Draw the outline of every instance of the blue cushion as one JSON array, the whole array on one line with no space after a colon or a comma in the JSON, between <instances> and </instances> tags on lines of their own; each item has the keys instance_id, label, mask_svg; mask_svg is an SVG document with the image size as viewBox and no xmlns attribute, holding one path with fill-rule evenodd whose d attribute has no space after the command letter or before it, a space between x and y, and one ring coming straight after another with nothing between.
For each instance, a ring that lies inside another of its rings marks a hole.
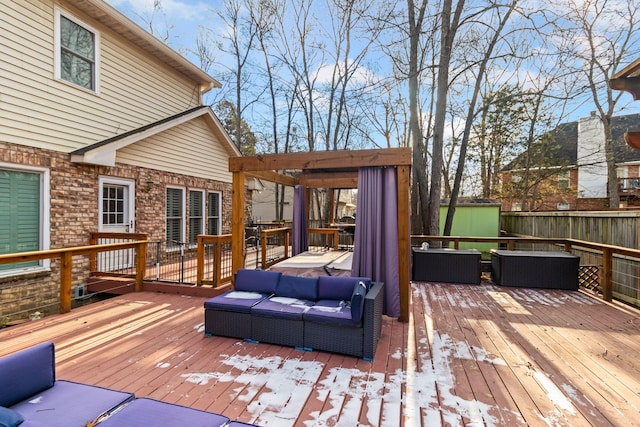
<instances>
[{"instance_id":1,"label":"blue cushion","mask_svg":"<svg viewBox=\"0 0 640 427\"><path fill-rule=\"evenodd\" d=\"M353 291L353 294L351 298L351 315L353 322L358 323L361 321L364 308L364 302L365 296L367 292L367 286L363 281L359 281Z\"/></svg>"},{"instance_id":2,"label":"blue cushion","mask_svg":"<svg viewBox=\"0 0 640 427\"><path fill-rule=\"evenodd\" d=\"M275 296L262 301L251 308L251 314L269 317L274 317L293 320L302 320L304 311L305 312L314 305L314 301L303 300L292 298Z\"/></svg>"},{"instance_id":3,"label":"blue cushion","mask_svg":"<svg viewBox=\"0 0 640 427\"><path fill-rule=\"evenodd\" d=\"M24 420L22 416L17 412L11 409L0 406L0 427L15 427L21 424Z\"/></svg>"},{"instance_id":4,"label":"blue cushion","mask_svg":"<svg viewBox=\"0 0 640 427\"><path fill-rule=\"evenodd\" d=\"M208 299L204 304L205 309L213 309L225 311L230 311L242 313L249 313L252 306L265 299L270 295L256 292L234 291L230 291L221 295Z\"/></svg>"},{"instance_id":5,"label":"blue cushion","mask_svg":"<svg viewBox=\"0 0 640 427\"><path fill-rule=\"evenodd\" d=\"M318 280L318 299L350 300L353 292L354 286L356 282L351 277L343 276L320 276Z\"/></svg>"},{"instance_id":6,"label":"blue cushion","mask_svg":"<svg viewBox=\"0 0 640 427\"><path fill-rule=\"evenodd\" d=\"M276 295L279 296L313 301L317 300L318 294L318 278L311 278L296 276L281 275L276 290Z\"/></svg>"},{"instance_id":7,"label":"blue cushion","mask_svg":"<svg viewBox=\"0 0 640 427\"><path fill-rule=\"evenodd\" d=\"M366 285L367 293L370 288L371 280L368 278L360 277L338 276L320 276L318 284L318 299L327 299L350 300L355 286L360 280Z\"/></svg>"},{"instance_id":8,"label":"blue cushion","mask_svg":"<svg viewBox=\"0 0 640 427\"><path fill-rule=\"evenodd\" d=\"M133 399L133 394L69 381L56 381L54 386L27 399L11 407L21 414L25 420L25 425L43 425L54 427L83 426L89 421L94 420L103 414L108 413L123 403Z\"/></svg>"},{"instance_id":9,"label":"blue cushion","mask_svg":"<svg viewBox=\"0 0 640 427\"><path fill-rule=\"evenodd\" d=\"M260 270L241 269L236 272L234 280L234 289L240 291L257 292L261 293L272 294L276 292L276 287L282 273L279 272Z\"/></svg>"},{"instance_id":10,"label":"blue cushion","mask_svg":"<svg viewBox=\"0 0 640 427\"><path fill-rule=\"evenodd\" d=\"M303 317L305 321L328 324L336 324L348 326L354 326L354 323L351 312L350 301L328 300L320 300L304 314Z\"/></svg>"},{"instance_id":11,"label":"blue cushion","mask_svg":"<svg viewBox=\"0 0 640 427\"><path fill-rule=\"evenodd\" d=\"M188 426L192 427L205 426L217 427L225 425L229 422L228 418L222 415L173 404L171 404L147 398L140 398L134 400L108 418L99 423L100 427L117 426L115 427L134 426L142 426L165 427Z\"/></svg>"},{"instance_id":12,"label":"blue cushion","mask_svg":"<svg viewBox=\"0 0 640 427\"><path fill-rule=\"evenodd\" d=\"M55 381L54 346L52 342L46 342L0 358L0 384L11 384L11 387L4 386L0 388L0 406L10 407L17 403L53 386Z\"/></svg>"}]
</instances>

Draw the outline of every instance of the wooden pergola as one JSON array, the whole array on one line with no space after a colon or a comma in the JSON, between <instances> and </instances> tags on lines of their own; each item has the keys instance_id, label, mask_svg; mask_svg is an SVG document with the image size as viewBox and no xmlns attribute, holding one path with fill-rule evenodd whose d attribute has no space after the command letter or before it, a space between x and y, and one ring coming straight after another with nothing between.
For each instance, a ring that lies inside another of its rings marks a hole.
<instances>
[{"instance_id":1,"label":"wooden pergola","mask_svg":"<svg viewBox=\"0 0 640 427\"><path fill-rule=\"evenodd\" d=\"M357 188L359 167L373 166L378 167L394 167L397 171L398 201L398 238L400 301L400 321L409 321L409 313L410 229L409 223L410 217L410 184L411 148L392 148L371 150L349 150L259 155L243 157L233 157L229 159L229 170L233 176L232 229L232 268L234 272L244 267L245 259L244 233L246 224L245 205L245 181L247 176L288 186L303 185L307 191L312 188L323 188L334 189ZM288 171L292 175L286 175L278 171Z\"/></svg>"},{"instance_id":2,"label":"wooden pergola","mask_svg":"<svg viewBox=\"0 0 640 427\"><path fill-rule=\"evenodd\" d=\"M619 72L612 76L608 83L611 89L624 91L628 92L632 95L634 100L640 99L640 57ZM624 135L625 142L633 148L640 149L640 131L627 131Z\"/></svg>"}]
</instances>

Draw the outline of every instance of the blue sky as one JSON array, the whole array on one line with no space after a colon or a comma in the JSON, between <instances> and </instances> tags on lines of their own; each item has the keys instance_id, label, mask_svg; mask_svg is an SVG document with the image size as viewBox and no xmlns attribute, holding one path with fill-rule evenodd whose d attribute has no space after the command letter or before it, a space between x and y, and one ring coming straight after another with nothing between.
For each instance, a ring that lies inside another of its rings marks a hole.
<instances>
[{"instance_id":1,"label":"blue sky","mask_svg":"<svg viewBox=\"0 0 640 427\"><path fill-rule=\"evenodd\" d=\"M222 7L223 0L212 0L208 1L196 0L160 0L162 12L152 17L153 5L156 0L106 0L113 6L144 28L149 30L148 26L144 21L153 21L156 33L169 35L167 42L171 47L185 56L197 65L199 60L187 50L194 46L197 33L200 26L211 28L219 28L221 24L216 14L216 10ZM634 102L630 94L625 93L619 102L616 115L640 113L640 101ZM582 105L576 106L576 110L568 117L567 121L576 120L582 117L586 117L596 108L588 101ZM210 71L212 77L217 78L215 69Z\"/></svg>"}]
</instances>

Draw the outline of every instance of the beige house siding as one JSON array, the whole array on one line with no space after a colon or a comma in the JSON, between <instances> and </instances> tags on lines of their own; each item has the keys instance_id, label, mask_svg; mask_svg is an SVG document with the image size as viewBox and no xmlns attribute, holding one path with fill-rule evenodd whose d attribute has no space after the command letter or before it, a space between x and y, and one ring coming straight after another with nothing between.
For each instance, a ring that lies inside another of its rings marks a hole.
<instances>
[{"instance_id":1,"label":"beige house siding","mask_svg":"<svg viewBox=\"0 0 640 427\"><path fill-rule=\"evenodd\" d=\"M211 130L207 122L209 116L205 115L124 148L117 151L117 162L141 167L194 176L228 183L232 183L232 176L228 169L228 155L218 140L212 140Z\"/></svg>"},{"instance_id":2,"label":"beige house siding","mask_svg":"<svg viewBox=\"0 0 640 427\"><path fill-rule=\"evenodd\" d=\"M196 83L181 75L135 46L124 42L118 35L79 12L68 2L0 0L0 26L2 34L0 38L0 89L2 105L0 112L0 121L3 125L0 137L2 141L65 152L69 152L175 114L200 104L200 96ZM54 79L54 20L56 3L64 11L100 32L100 88L97 94Z\"/></svg>"}]
</instances>

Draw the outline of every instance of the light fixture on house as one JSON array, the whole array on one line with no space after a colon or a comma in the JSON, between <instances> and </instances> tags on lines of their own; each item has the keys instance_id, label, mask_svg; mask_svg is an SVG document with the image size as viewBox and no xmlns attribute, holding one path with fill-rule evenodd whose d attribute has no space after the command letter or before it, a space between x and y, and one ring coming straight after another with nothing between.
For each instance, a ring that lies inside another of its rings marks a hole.
<instances>
[{"instance_id":1,"label":"light fixture on house","mask_svg":"<svg viewBox=\"0 0 640 427\"><path fill-rule=\"evenodd\" d=\"M151 191L154 188L155 184L153 181L147 181L146 184L144 191L147 193Z\"/></svg>"}]
</instances>

